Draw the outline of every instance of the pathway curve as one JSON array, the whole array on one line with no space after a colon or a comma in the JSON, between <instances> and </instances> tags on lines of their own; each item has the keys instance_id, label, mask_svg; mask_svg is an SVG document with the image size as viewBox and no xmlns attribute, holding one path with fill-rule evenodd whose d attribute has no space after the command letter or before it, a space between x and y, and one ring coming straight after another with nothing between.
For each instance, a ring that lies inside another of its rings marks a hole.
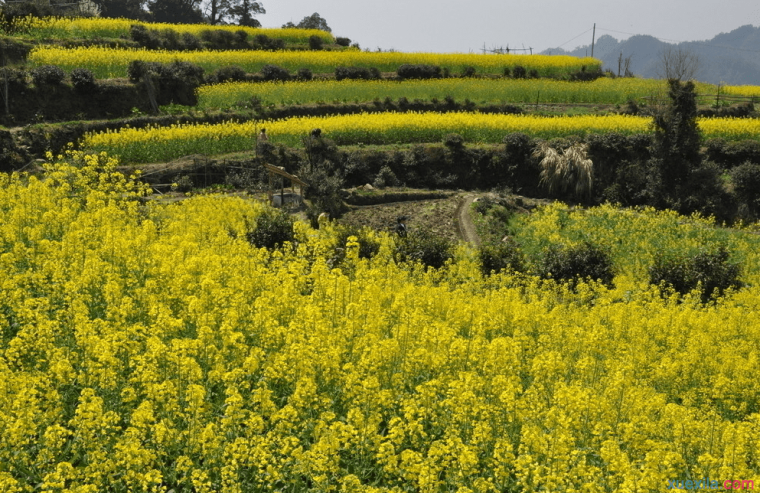
<instances>
[{"instance_id":1,"label":"pathway curve","mask_svg":"<svg viewBox=\"0 0 760 493\"><path fill-rule=\"evenodd\" d=\"M465 195L464 197L460 198L456 216L460 237L465 241L471 243L476 246L479 246L481 242L470 214L470 207L476 197L472 195Z\"/></svg>"}]
</instances>

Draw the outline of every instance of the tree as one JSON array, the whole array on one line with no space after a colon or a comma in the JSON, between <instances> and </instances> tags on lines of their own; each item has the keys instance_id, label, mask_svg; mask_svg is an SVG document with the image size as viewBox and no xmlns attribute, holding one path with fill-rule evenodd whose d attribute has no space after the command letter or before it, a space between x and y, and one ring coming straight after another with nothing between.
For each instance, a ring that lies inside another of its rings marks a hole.
<instances>
[{"instance_id":1,"label":"tree","mask_svg":"<svg viewBox=\"0 0 760 493\"><path fill-rule=\"evenodd\" d=\"M145 19L147 12L143 9L147 0L93 0L101 8L100 16L108 18L125 18L139 20Z\"/></svg>"},{"instance_id":2,"label":"tree","mask_svg":"<svg viewBox=\"0 0 760 493\"><path fill-rule=\"evenodd\" d=\"M699 56L688 49L669 47L661 53L658 70L658 77L670 80L686 81L694 79L696 74L699 69Z\"/></svg>"},{"instance_id":3,"label":"tree","mask_svg":"<svg viewBox=\"0 0 760 493\"><path fill-rule=\"evenodd\" d=\"M304 17L296 26L291 21L282 26L282 28L316 29L321 30L328 32L331 32L326 20L319 15L316 11L315 13L309 16Z\"/></svg>"},{"instance_id":4,"label":"tree","mask_svg":"<svg viewBox=\"0 0 760 493\"><path fill-rule=\"evenodd\" d=\"M202 23L203 17L200 8L200 0L149 0L148 7L150 12L155 22L172 23Z\"/></svg>"},{"instance_id":5,"label":"tree","mask_svg":"<svg viewBox=\"0 0 760 493\"><path fill-rule=\"evenodd\" d=\"M670 105L655 114L653 119L654 131L653 162L660 181L659 186L664 195L670 195L674 198L678 197L680 188L687 180L692 170L698 167L701 163L700 147L701 143L701 137L697 122L697 110L695 85L691 81L683 83L676 79L668 79Z\"/></svg>"},{"instance_id":6,"label":"tree","mask_svg":"<svg viewBox=\"0 0 760 493\"><path fill-rule=\"evenodd\" d=\"M224 18L228 16L231 5L231 0L208 0L205 6L204 13L209 24L214 25L218 24L224 20Z\"/></svg>"},{"instance_id":7,"label":"tree","mask_svg":"<svg viewBox=\"0 0 760 493\"><path fill-rule=\"evenodd\" d=\"M258 14L265 14L266 12L260 2L249 0L237 0L237 4L231 7L228 12L230 16L237 18L238 25L252 27L261 27L261 23L253 17Z\"/></svg>"}]
</instances>

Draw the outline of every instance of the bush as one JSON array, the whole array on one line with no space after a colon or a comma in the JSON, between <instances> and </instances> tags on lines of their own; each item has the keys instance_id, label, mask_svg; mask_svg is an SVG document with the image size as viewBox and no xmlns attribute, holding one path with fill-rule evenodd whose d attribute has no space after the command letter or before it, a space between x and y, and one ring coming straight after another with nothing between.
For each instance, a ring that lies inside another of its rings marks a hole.
<instances>
[{"instance_id":1,"label":"bush","mask_svg":"<svg viewBox=\"0 0 760 493\"><path fill-rule=\"evenodd\" d=\"M261 75L265 81L286 81L290 80L290 74L288 70L284 68L274 65L265 65L261 70Z\"/></svg>"},{"instance_id":2,"label":"bush","mask_svg":"<svg viewBox=\"0 0 760 493\"><path fill-rule=\"evenodd\" d=\"M539 78L539 74L537 70L535 69L531 69L528 73L528 78L535 79L535 78Z\"/></svg>"},{"instance_id":3,"label":"bush","mask_svg":"<svg viewBox=\"0 0 760 493\"><path fill-rule=\"evenodd\" d=\"M760 164L756 164L751 162L746 162L731 170L730 175L737 198L748 206L753 211L760 210Z\"/></svg>"},{"instance_id":4,"label":"bush","mask_svg":"<svg viewBox=\"0 0 760 493\"><path fill-rule=\"evenodd\" d=\"M484 244L478 250L478 255L481 267L481 272L486 276L494 273L498 273L504 270L514 272L519 272L524 270L524 257L519 247L514 240L508 239L507 241L491 244Z\"/></svg>"},{"instance_id":5,"label":"bush","mask_svg":"<svg viewBox=\"0 0 760 493\"><path fill-rule=\"evenodd\" d=\"M300 80L304 81L308 81L313 79L313 75L312 71L308 68L300 68L297 72L297 79Z\"/></svg>"},{"instance_id":6,"label":"bush","mask_svg":"<svg viewBox=\"0 0 760 493\"><path fill-rule=\"evenodd\" d=\"M342 80L346 79L353 80L358 79L369 80L378 79L380 78L380 74L379 70L373 67L368 69L363 67L337 67L335 70L335 76L336 80Z\"/></svg>"},{"instance_id":7,"label":"bush","mask_svg":"<svg viewBox=\"0 0 760 493\"><path fill-rule=\"evenodd\" d=\"M44 66L37 67L31 70L31 76L34 83L37 87L48 85L60 85L66 77L64 72L60 67L52 65L42 65Z\"/></svg>"},{"instance_id":8,"label":"bush","mask_svg":"<svg viewBox=\"0 0 760 493\"><path fill-rule=\"evenodd\" d=\"M465 66L462 71L462 72L461 76L465 78L472 77L476 76L476 71L475 67L471 66Z\"/></svg>"},{"instance_id":9,"label":"bush","mask_svg":"<svg viewBox=\"0 0 760 493\"><path fill-rule=\"evenodd\" d=\"M75 91L81 94L86 94L90 93L96 89L96 85L94 75L90 70L82 68L76 68L71 71L70 77L72 84L74 87Z\"/></svg>"},{"instance_id":10,"label":"bush","mask_svg":"<svg viewBox=\"0 0 760 493\"><path fill-rule=\"evenodd\" d=\"M537 265L537 274L544 279L551 279L573 283L582 280L590 279L610 286L614 277L612 261L608 253L595 245L586 242L577 246L570 247L553 244L541 253Z\"/></svg>"},{"instance_id":11,"label":"bush","mask_svg":"<svg viewBox=\"0 0 760 493\"><path fill-rule=\"evenodd\" d=\"M509 67L505 67L503 70L503 76L507 78L510 77L511 73L510 69Z\"/></svg>"},{"instance_id":12,"label":"bush","mask_svg":"<svg viewBox=\"0 0 760 493\"><path fill-rule=\"evenodd\" d=\"M706 302L715 294L721 296L730 288L737 288L741 286L739 279L740 266L729 262L729 254L726 248L722 246L712 252L703 250L692 256L670 256L662 255L656 258L654 264L649 270L650 283L656 285L672 289L683 295L699 289L702 302Z\"/></svg>"},{"instance_id":13,"label":"bush","mask_svg":"<svg viewBox=\"0 0 760 493\"><path fill-rule=\"evenodd\" d=\"M527 74L527 73L526 69L522 66L519 65L514 67L512 71L513 77L513 78L518 79L522 79L526 78Z\"/></svg>"},{"instance_id":14,"label":"bush","mask_svg":"<svg viewBox=\"0 0 760 493\"><path fill-rule=\"evenodd\" d=\"M181 49L187 50L198 51L203 49L202 43L200 39L194 35L188 32L186 32L181 34L181 45L184 47Z\"/></svg>"},{"instance_id":15,"label":"bush","mask_svg":"<svg viewBox=\"0 0 760 493\"><path fill-rule=\"evenodd\" d=\"M190 33L180 33L171 29L164 29L160 30L150 29L143 25L135 24L130 27L130 38L142 47L153 50L157 49L174 50L199 50L203 49L203 44L199 38ZM232 48L230 38L222 44L222 48L227 49ZM202 36L206 33L211 31L203 31Z\"/></svg>"},{"instance_id":16,"label":"bush","mask_svg":"<svg viewBox=\"0 0 760 493\"><path fill-rule=\"evenodd\" d=\"M373 186L377 188L384 188L388 186L394 187L399 185L400 183L397 177L394 173L389 166L386 165L381 167L376 177L373 182Z\"/></svg>"},{"instance_id":17,"label":"bush","mask_svg":"<svg viewBox=\"0 0 760 493\"><path fill-rule=\"evenodd\" d=\"M341 46L346 47L350 46L351 41L349 38L343 37L336 37L336 43Z\"/></svg>"},{"instance_id":18,"label":"bush","mask_svg":"<svg viewBox=\"0 0 760 493\"><path fill-rule=\"evenodd\" d=\"M309 48L312 50L321 50L323 47L323 41L321 37L317 35L313 35L309 37Z\"/></svg>"},{"instance_id":19,"label":"bush","mask_svg":"<svg viewBox=\"0 0 760 493\"><path fill-rule=\"evenodd\" d=\"M397 68L397 76L402 79L422 79L441 78L441 68L435 65L415 64L403 64Z\"/></svg>"},{"instance_id":20,"label":"bush","mask_svg":"<svg viewBox=\"0 0 760 493\"><path fill-rule=\"evenodd\" d=\"M22 69L17 69L9 67L4 67L0 69L0 80L4 81L7 77L9 91L17 92L27 88L27 73Z\"/></svg>"},{"instance_id":21,"label":"bush","mask_svg":"<svg viewBox=\"0 0 760 493\"><path fill-rule=\"evenodd\" d=\"M396 248L397 257L400 262L421 262L425 267L441 268L446 262L452 258L453 245L449 240L425 230L409 232L406 237L397 239Z\"/></svg>"},{"instance_id":22,"label":"bush","mask_svg":"<svg viewBox=\"0 0 760 493\"><path fill-rule=\"evenodd\" d=\"M235 48L238 43L236 41L236 37L234 33L226 30L217 29L215 30L206 30L201 32L201 38L204 42L204 44L208 49L217 50L227 50Z\"/></svg>"},{"instance_id":23,"label":"bush","mask_svg":"<svg viewBox=\"0 0 760 493\"><path fill-rule=\"evenodd\" d=\"M516 189L520 189L526 187L535 187L539 179L539 168L532 165L532 155L534 144L533 139L524 133L517 132L506 135L503 140L505 147L505 168L502 179L506 181L508 185Z\"/></svg>"},{"instance_id":24,"label":"bush","mask_svg":"<svg viewBox=\"0 0 760 493\"><path fill-rule=\"evenodd\" d=\"M570 81L576 81L580 82L587 81L593 81L599 78L605 76L601 69L588 71L586 65L582 66L580 71L577 72L570 75Z\"/></svg>"},{"instance_id":25,"label":"bush","mask_svg":"<svg viewBox=\"0 0 760 493\"><path fill-rule=\"evenodd\" d=\"M207 78L206 83L211 84L217 83L247 81L247 74L243 69L237 66L229 66L217 69L214 73Z\"/></svg>"},{"instance_id":26,"label":"bush","mask_svg":"<svg viewBox=\"0 0 760 493\"><path fill-rule=\"evenodd\" d=\"M172 104L193 105L197 104L196 90L204 81L204 68L189 62L176 61L169 64L164 64L156 62L147 62L135 60L129 63L127 72L131 82L136 83L148 76L155 85L157 104L162 105Z\"/></svg>"},{"instance_id":27,"label":"bush","mask_svg":"<svg viewBox=\"0 0 760 493\"><path fill-rule=\"evenodd\" d=\"M760 142L753 140L749 140L734 142L727 142L722 139L709 139L706 144L707 149L706 154L707 159L716 163L722 167L728 169L738 166L749 161L756 164L760 164Z\"/></svg>"},{"instance_id":28,"label":"bush","mask_svg":"<svg viewBox=\"0 0 760 493\"><path fill-rule=\"evenodd\" d=\"M446 135L443 140L443 144L451 151L455 152L460 151L464 148L464 139L461 135L452 133Z\"/></svg>"},{"instance_id":29,"label":"bush","mask_svg":"<svg viewBox=\"0 0 760 493\"><path fill-rule=\"evenodd\" d=\"M286 242L293 242L295 237L294 234L294 220L290 215L280 210L274 209L269 209L257 217L253 230L246 233L246 239L253 245L258 248L274 249L282 246Z\"/></svg>"},{"instance_id":30,"label":"bush","mask_svg":"<svg viewBox=\"0 0 760 493\"><path fill-rule=\"evenodd\" d=\"M350 225L339 225L337 228L336 243L336 254L332 261L333 266L337 266L345 259L346 247L349 237L354 236L359 244L359 249L358 254L359 258L368 259L373 257L380 251L380 244L370 228L364 227L358 227Z\"/></svg>"},{"instance_id":31,"label":"bush","mask_svg":"<svg viewBox=\"0 0 760 493\"><path fill-rule=\"evenodd\" d=\"M157 31L149 29L143 25L136 25L138 24L130 26L130 38L140 46L149 49L154 50L162 47L162 42Z\"/></svg>"},{"instance_id":32,"label":"bush","mask_svg":"<svg viewBox=\"0 0 760 493\"><path fill-rule=\"evenodd\" d=\"M254 37L253 49L270 50L274 51L281 50L285 48L285 44L284 40L271 38L263 34L259 34Z\"/></svg>"}]
</instances>

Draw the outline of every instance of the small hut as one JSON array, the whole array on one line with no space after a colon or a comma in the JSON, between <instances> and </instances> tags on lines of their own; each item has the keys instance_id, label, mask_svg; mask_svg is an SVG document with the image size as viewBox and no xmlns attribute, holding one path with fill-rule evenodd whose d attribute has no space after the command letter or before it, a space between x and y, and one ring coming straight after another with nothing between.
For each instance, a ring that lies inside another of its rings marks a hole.
<instances>
[{"instance_id":1,"label":"small hut","mask_svg":"<svg viewBox=\"0 0 760 493\"><path fill-rule=\"evenodd\" d=\"M307 184L295 176L286 172L283 167L274 166L270 164L264 163L264 167L267 169L269 178L269 185L267 190L269 203L276 207L280 207L288 203L300 204L302 201L304 188ZM275 177L277 174L281 177L280 189L278 194L275 188ZM290 180L290 191L285 193L285 181ZM298 187L298 192L296 192L296 184Z\"/></svg>"}]
</instances>

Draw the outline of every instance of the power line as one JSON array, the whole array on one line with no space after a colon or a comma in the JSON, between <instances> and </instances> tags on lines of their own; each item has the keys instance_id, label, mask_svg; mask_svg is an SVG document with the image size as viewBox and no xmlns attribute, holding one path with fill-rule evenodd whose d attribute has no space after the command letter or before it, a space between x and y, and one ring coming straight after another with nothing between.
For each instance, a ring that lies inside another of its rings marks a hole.
<instances>
[{"instance_id":1,"label":"power line","mask_svg":"<svg viewBox=\"0 0 760 493\"><path fill-rule=\"evenodd\" d=\"M593 29L589 29L571 39L562 44L556 47L559 48L560 48L565 45L591 31Z\"/></svg>"},{"instance_id":2,"label":"power line","mask_svg":"<svg viewBox=\"0 0 760 493\"><path fill-rule=\"evenodd\" d=\"M760 53L760 50L753 50L719 45L711 44L705 41L682 41L659 37L649 35L652 37L661 41L671 42L676 43L698 43L704 46L712 47L731 50L737 51L741 51L753 53ZM625 34L633 36L637 36L642 34L637 34L613 30L608 29L604 28L598 28L601 30L621 34Z\"/></svg>"}]
</instances>

